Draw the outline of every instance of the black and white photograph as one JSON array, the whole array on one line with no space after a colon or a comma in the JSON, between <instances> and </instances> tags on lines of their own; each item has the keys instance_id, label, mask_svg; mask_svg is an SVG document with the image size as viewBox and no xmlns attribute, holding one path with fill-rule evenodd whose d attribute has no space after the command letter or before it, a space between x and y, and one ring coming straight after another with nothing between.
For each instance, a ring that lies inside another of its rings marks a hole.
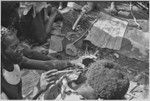
<instances>
[{"instance_id":1,"label":"black and white photograph","mask_svg":"<svg viewBox=\"0 0 150 101\"><path fill-rule=\"evenodd\" d=\"M0 0L1 14L1 33L0 35L1 39L0 43L1 51L1 75L0 100L43 100L64 101L97 100L95 101L111 100L148 101L149 97L149 21L149 0L134 1L128 0L120 0L116 1L112 0L73 0L75 1L69 0L21 0L23 1Z\"/></svg>"}]
</instances>

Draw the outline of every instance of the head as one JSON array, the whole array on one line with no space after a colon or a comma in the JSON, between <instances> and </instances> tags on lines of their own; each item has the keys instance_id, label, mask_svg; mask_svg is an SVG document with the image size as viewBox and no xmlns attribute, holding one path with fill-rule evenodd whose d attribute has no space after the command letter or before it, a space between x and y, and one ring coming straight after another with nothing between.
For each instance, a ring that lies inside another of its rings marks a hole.
<instances>
[{"instance_id":1,"label":"head","mask_svg":"<svg viewBox=\"0 0 150 101\"><path fill-rule=\"evenodd\" d=\"M59 20L55 22L54 22L52 26L53 29L56 30L61 30L63 26L63 21Z\"/></svg>"},{"instance_id":2,"label":"head","mask_svg":"<svg viewBox=\"0 0 150 101\"><path fill-rule=\"evenodd\" d=\"M126 93L128 89L129 85L129 81L126 75L121 71L120 66L112 62L105 60L99 60L101 61L94 62L89 68L85 75L86 78L84 83L78 84L76 88L76 91L86 99L99 99L97 98L104 99L122 99Z\"/></svg>"},{"instance_id":3,"label":"head","mask_svg":"<svg viewBox=\"0 0 150 101\"><path fill-rule=\"evenodd\" d=\"M8 61L14 64L16 64L20 63L20 62L22 59L22 50L20 46L19 48L19 41L17 37L16 36L15 32L11 30L6 29L8 28L2 27L1 30L2 28L1 32L2 36L1 39L2 53L2 60L7 62Z\"/></svg>"}]
</instances>

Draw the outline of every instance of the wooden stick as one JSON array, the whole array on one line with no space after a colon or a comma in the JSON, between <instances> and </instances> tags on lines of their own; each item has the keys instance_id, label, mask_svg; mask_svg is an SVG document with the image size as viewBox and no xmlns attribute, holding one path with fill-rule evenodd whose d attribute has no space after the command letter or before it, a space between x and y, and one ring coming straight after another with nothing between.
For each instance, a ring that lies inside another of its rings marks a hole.
<instances>
[{"instance_id":1,"label":"wooden stick","mask_svg":"<svg viewBox=\"0 0 150 101\"><path fill-rule=\"evenodd\" d=\"M72 28L74 31L78 23L82 17L85 13L86 12L81 12L81 13L75 22Z\"/></svg>"},{"instance_id":2,"label":"wooden stick","mask_svg":"<svg viewBox=\"0 0 150 101\"><path fill-rule=\"evenodd\" d=\"M90 27L82 34L79 38L72 43L73 44L74 44L82 38L93 26L94 24L98 19L94 20L94 21Z\"/></svg>"}]
</instances>

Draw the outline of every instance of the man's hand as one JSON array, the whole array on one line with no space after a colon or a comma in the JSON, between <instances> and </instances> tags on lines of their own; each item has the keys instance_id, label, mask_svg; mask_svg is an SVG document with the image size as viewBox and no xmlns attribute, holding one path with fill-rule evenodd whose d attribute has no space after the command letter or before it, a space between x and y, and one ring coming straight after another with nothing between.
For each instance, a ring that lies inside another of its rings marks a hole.
<instances>
[{"instance_id":1,"label":"man's hand","mask_svg":"<svg viewBox=\"0 0 150 101\"><path fill-rule=\"evenodd\" d=\"M50 10L51 13L50 16L48 16L46 17L47 21L45 21L46 23L45 27L46 25L46 33L50 33L52 25L55 19L57 14L58 14L58 10L54 7L53 6Z\"/></svg>"},{"instance_id":2,"label":"man's hand","mask_svg":"<svg viewBox=\"0 0 150 101\"><path fill-rule=\"evenodd\" d=\"M50 70L46 72L42 73L40 80L40 84L41 90L45 90L55 83L57 79L56 72L58 71L55 69L51 70Z\"/></svg>"},{"instance_id":3,"label":"man's hand","mask_svg":"<svg viewBox=\"0 0 150 101\"><path fill-rule=\"evenodd\" d=\"M86 66L77 60L73 60L72 59L71 64L75 64L73 65L78 66L82 68L86 68L84 67Z\"/></svg>"},{"instance_id":4,"label":"man's hand","mask_svg":"<svg viewBox=\"0 0 150 101\"><path fill-rule=\"evenodd\" d=\"M50 68L48 69L53 69L62 70L67 69L67 68L75 66L74 64L67 60L49 60L51 61L46 61L46 62L45 66L46 65Z\"/></svg>"},{"instance_id":5,"label":"man's hand","mask_svg":"<svg viewBox=\"0 0 150 101\"><path fill-rule=\"evenodd\" d=\"M93 9L94 3L92 2L87 2L87 5L84 5L81 10L83 11L81 12L86 12L87 13Z\"/></svg>"}]
</instances>

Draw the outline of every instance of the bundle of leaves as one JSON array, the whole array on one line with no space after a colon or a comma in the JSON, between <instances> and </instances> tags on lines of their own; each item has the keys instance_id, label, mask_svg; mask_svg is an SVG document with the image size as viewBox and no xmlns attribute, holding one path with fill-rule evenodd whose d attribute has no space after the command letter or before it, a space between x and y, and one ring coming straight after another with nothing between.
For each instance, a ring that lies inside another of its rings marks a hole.
<instances>
[{"instance_id":1,"label":"bundle of leaves","mask_svg":"<svg viewBox=\"0 0 150 101\"><path fill-rule=\"evenodd\" d=\"M105 99L122 99L126 93L129 87L129 82L128 78L124 72L122 72L123 67L122 69L119 65L118 65L110 61L106 60L99 60L101 61L97 61L91 65L89 69L86 74L87 79L87 83L93 88L95 92L98 97L98 98Z\"/></svg>"}]
</instances>

